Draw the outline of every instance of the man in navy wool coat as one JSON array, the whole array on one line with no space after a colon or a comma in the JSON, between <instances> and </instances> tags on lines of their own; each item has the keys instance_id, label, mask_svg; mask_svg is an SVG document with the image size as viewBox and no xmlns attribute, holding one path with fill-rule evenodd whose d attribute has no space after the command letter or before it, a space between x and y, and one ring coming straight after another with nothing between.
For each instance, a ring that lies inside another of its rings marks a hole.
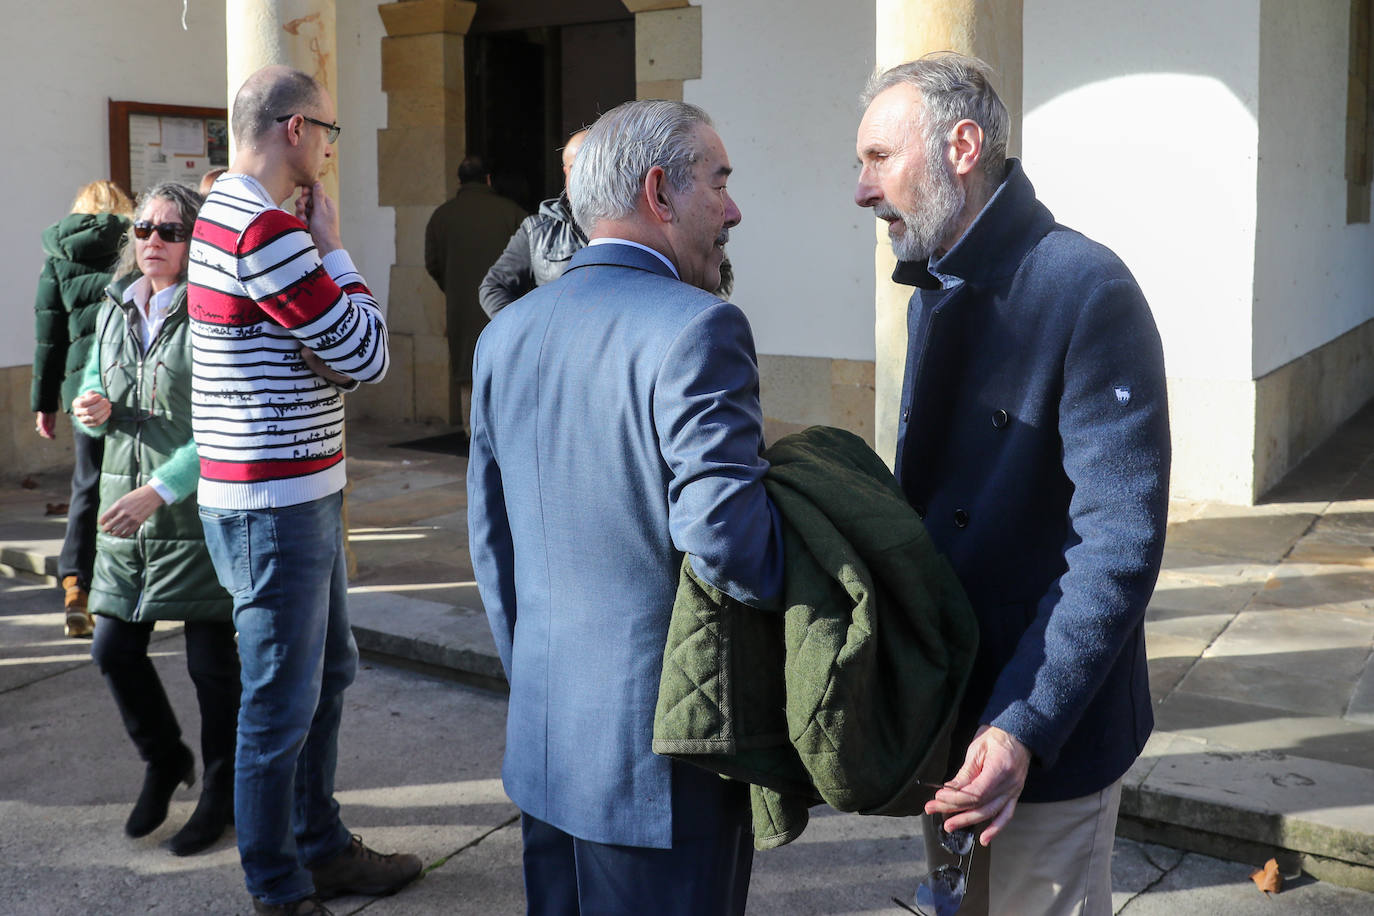
<instances>
[{"instance_id":1,"label":"man in navy wool coat","mask_svg":"<svg viewBox=\"0 0 1374 916\"><path fill-rule=\"evenodd\" d=\"M1153 727L1143 617L1158 574L1165 536L1170 452L1163 350L1149 307L1130 272L1110 250L1059 224L1039 201L1019 161L1006 158L1009 117L980 60L941 52L875 75L866 90L856 146L861 168L855 199L888 223L900 282L917 287L908 308L908 345L895 467L901 487L964 583L980 623L980 649L958 723L950 779L925 808L928 867L957 863L969 882L960 916L982 913L1111 913L1110 860L1122 779ZM963 858L941 849L939 819L947 831L973 827L981 844ZM929 880L926 900L957 902L961 875L945 872L951 892Z\"/></svg>"}]
</instances>

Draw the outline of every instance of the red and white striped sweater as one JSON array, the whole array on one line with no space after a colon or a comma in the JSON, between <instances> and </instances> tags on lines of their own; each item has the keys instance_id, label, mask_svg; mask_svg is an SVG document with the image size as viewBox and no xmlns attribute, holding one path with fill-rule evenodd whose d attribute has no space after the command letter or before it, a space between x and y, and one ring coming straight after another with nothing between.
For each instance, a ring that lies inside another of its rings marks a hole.
<instances>
[{"instance_id":1,"label":"red and white striped sweater","mask_svg":"<svg viewBox=\"0 0 1374 916\"><path fill-rule=\"evenodd\" d=\"M198 499L203 506L226 509L258 509L294 505L333 494L346 484L342 449L343 403L340 388L314 373L301 358L301 347L309 347L330 367L358 382L378 382L388 369L387 330L379 308L345 250L332 251L321 260L307 228L295 216L277 207L261 184L247 175L227 174L216 181L195 224L189 255L188 306L193 345L193 430L201 465Z\"/></svg>"}]
</instances>

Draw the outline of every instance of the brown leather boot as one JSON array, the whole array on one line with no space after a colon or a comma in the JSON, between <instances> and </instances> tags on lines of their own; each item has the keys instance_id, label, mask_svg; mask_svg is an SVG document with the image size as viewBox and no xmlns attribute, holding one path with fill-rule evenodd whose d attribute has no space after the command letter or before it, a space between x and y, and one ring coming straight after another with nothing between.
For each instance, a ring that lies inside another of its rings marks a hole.
<instances>
[{"instance_id":1,"label":"brown leather boot","mask_svg":"<svg viewBox=\"0 0 1374 916\"><path fill-rule=\"evenodd\" d=\"M380 854L365 846L355 834L347 848L329 861L309 866L318 897L323 900L353 894L376 896L389 896L420 875L423 863L417 856L410 854Z\"/></svg>"},{"instance_id":2,"label":"brown leather boot","mask_svg":"<svg viewBox=\"0 0 1374 916\"><path fill-rule=\"evenodd\" d=\"M64 578L62 583L65 590L65 606L66 610L65 627L66 636L74 638L89 638L93 635L94 623L92 616L87 609L88 599L88 591L80 587L77 576L69 575Z\"/></svg>"}]
</instances>

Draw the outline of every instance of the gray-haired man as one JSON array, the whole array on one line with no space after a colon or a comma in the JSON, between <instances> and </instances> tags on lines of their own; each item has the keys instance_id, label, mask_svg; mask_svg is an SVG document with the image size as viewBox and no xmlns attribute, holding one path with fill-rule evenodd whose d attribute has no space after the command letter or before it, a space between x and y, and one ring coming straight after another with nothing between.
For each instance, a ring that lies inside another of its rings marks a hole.
<instances>
[{"instance_id":1,"label":"gray-haired man","mask_svg":"<svg viewBox=\"0 0 1374 916\"><path fill-rule=\"evenodd\" d=\"M511 689L503 777L506 791L522 812L526 895L530 913L743 914L753 855L745 787L652 753L650 745L658 681L683 552L701 577L747 605L767 600L781 587L781 544L776 513L763 490L762 426L755 355L749 325L740 309L715 297L727 233L742 217L725 187L730 168L723 144L703 111L679 102L626 102L593 125L571 172L572 206L591 239L562 276L498 312L479 339L475 363L469 472L469 530L473 567Z\"/></svg>"}]
</instances>

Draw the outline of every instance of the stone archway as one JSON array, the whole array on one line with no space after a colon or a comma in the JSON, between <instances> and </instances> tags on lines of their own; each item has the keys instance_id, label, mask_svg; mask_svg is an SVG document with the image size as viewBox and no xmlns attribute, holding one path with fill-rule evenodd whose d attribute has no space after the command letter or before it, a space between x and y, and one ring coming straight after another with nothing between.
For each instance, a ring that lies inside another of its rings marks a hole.
<instances>
[{"instance_id":1,"label":"stone archway","mask_svg":"<svg viewBox=\"0 0 1374 916\"><path fill-rule=\"evenodd\" d=\"M456 399L449 389L448 345L444 299L425 272L422 257L425 225L434 209L455 191L457 160L466 146L466 90L464 72L464 40L479 6L469 0L399 0L378 5L387 34L382 43L382 88L387 96L387 127L378 131L378 203L395 209L395 259L390 273L389 320L393 364L386 382L351 396L358 414L383 418L451 423L458 419ZM636 90L638 98L682 98L683 81L701 77L701 11L684 0L623 0L626 9L635 14Z\"/></svg>"}]
</instances>

